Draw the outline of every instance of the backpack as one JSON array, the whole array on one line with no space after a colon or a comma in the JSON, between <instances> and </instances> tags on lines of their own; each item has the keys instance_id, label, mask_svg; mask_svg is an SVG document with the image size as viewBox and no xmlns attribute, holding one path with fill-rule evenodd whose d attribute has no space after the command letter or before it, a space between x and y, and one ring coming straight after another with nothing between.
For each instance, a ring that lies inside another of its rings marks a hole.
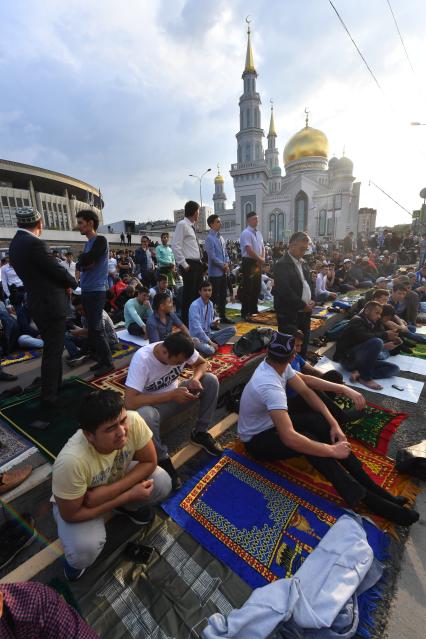
<instances>
[{"instance_id":1,"label":"backpack","mask_svg":"<svg viewBox=\"0 0 426 639\"><path fill-rule=\"evenodd\" d=\"M264 327L266 328L255 328L239 338L233 347L233 353L239 357L255 353L265 348L270 342L275 331L272 329Z\"/></svg>"},{"instance_id":2,"label":"backpack","mask_svg":"<svg viewBox=\"0 0 426 639\"><path fill-rule=\"evenodd\" d=\"M345 319L340 321L335 324L329 329L326 332L326 337L331 341L336 341L341 335L348 324L350 320L349 319Z\"/></svg>"}]
</instances>

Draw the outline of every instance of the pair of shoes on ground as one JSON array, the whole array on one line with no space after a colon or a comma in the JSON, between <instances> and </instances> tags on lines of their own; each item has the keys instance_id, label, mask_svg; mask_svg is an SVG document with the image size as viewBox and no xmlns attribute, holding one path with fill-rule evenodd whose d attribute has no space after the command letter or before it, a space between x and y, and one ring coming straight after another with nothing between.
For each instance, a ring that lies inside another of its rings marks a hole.
<instances>
[{"instance_id":1,"label":"pair of shoes on ground","mask_svg":"<svg viewBox=\"0 0 426 639\"><path fill-rule=\"evenodd\" d=\"M7 521L0 526L0 537L1 541L0 548L0 569L4 568L11 563L16 556L25 548L35 541L37 535L34 518L28 514L22 514L19 519L15 518Z\"/></svg>"},{"instance_id":2,"label":"pair of shoes on ground","mask_svg":"<svg viewBox=\"0 0 426 639\"><path fill-rule=\"evenodd\" d=\"M124 515L137 525L146 525L152 522L155 516L155 514L152 508L148 506L143 506L135 510L129 510L123 507L119 507L113 510L114 513ZM70 565L64 557L63 564L64 562L64 575L67 581L74 582L81 578L85 572L87 568L76 568Z\"/></svg>"},{"instance_id":3,"label":"pair of shoes on ground","mask_svg":"<svg viewBox=\"0 0 426 639\"><path fill-rule=\"evenodd\" d=\"M81 353L81 352L76 355L67 359L67 365L71 367L76 367L82 364L90 358L90 356L86 353Z\"/></svg>"},{"instance_id":4,"label":"pair of shoes on ground","mask_svg":"<svg viewBox=\"0 0 426 639\"><path fill-rule=\"evenodd\" d=\"M15 375L12 375L3 371L4 370L0 370L0 381L10 382L19 380L17 379L19 378Z\"/></svg>"}]
</instances>

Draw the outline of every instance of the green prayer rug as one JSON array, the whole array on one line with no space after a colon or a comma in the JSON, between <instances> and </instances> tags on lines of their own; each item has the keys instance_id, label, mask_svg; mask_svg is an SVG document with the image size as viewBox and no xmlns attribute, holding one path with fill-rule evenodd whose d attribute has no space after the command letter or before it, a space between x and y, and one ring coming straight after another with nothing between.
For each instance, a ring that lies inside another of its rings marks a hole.
<instances>
[{"instance_id":1,"label":"green prayer rug","mask_svg":"<svg viewBox=\"0 0 426 639\"><path fill-rule=\"evenodd\" d=\"M38 391L11 398L1 404L0 415L12 428L28 439L52 462L68 440L79 429L79 412L82 399L89 393L93 391L93 387L79 379L75 378L62 384L59 394L59 400L63 403L63 407L53 409L41 409L40 404L40 392ZM39 430L29 426L35 419L49 422L50 426L44 430Z\"/></svg>"},{"instance_id":2,"label":"green prayer rug","mask_svg":"<svg viewBox=\"0 0 426 639\"><path fill-rule=\"evenodd\" d=\"M422 344L413 342L409 340L406 340L409 344L412 349L412 353L410 355L414 357L423 358L421 359L426 359L426 344Z\"/></svg>"},{"instance_id":3,"label":"green prayer rug","mask_svg":"<svg viewBox=\"0 0 426 639\"><path fill-rule=\"evenodd\" d=\"M346 435L372 447L376 451L386 455L390 441L393 435L408 415L405 413L400 413L387 409L381 407L368 402L363 417L357 420L350 422L342 427ZM352 402L345 397L341 396L336 398L336 402L343 410L353 408Z\"/></svg>"}]
</instances>

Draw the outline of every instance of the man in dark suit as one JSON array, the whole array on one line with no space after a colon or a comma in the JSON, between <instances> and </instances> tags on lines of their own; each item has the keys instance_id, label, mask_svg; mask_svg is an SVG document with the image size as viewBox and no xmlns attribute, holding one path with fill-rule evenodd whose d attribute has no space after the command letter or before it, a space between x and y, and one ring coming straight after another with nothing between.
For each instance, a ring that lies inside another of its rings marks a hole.
<instances>
[{"instance_id":1,"label":"man in dark suit","mask_svg":"<svg viewBox=\"0 0 426 639\"><path fill-rule=\"evenodd\" d=\"M283 333L288 333L288 327L295 326L303 332L305 337L301 352L302 358L306 355L310 332L311 311L315 305L313 285L309 268L303 257L308 249L311 240L305 232L295 232L290 239L288 251L276 263L274 267L274 305L278 322L278 330Z\"/></svg>"},{"instance_id":2,"label":"man in dark suit","mask_svg":"<svg viewBox=\"0 0 426 639\"><path fill-rule=\"evenodd\" d=\"M49 252L47 244L40 239L42 228L41 214L30 206L16 210L18 230L10 245L9 252L10 263L23 282L26 291L29 311L37 326L44 342L41 370L41 403L44 408L54 408L62 378L62 357L64 345L65 326L68 307L68 289L77 287L77 283L67 270L60 265Z\"/></svg>"}]
</instances>

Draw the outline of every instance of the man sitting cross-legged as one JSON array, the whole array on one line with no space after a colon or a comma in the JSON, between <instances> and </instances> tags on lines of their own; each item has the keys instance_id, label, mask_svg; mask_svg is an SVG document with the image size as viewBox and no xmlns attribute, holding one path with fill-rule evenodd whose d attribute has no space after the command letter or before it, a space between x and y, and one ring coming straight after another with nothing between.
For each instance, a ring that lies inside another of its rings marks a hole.
<instances>
[{"instance_id":1,"label":"man sitting cross-legged","mask_svg":"<svg viewBox=\"0 0 426 639\"><path fill-rule=\"evenodd\" d=\"M350 320L337 340L334 359L342 364L345 369L351 372L351 381L357 381L373 390L381 390L382 386L373 380L391 377L399 373L399 366L381 360L381 353L383 349L391 351L402 342L395 331L384 330L379 322L382 312L382 305L374 301L370 301L365 305L364 309Z\"/></svg>"},{"instance_id":2,"label":"man sitting cross-legged","mask_svg":"<svg viewBox=\"0 0 426 639\"><path fill-rule=\"evenodd\" d=\"M219 345L225 345L236 333L236 327L230 326L219 330L220 318L215 316L214 306L210 299L213 291L211 282L208 280L203 280L199 290L199 297L191 303L189 310L189 333L194 340L197 348L203 355L213 355L218 349Z\"/></svg>"},{"instance_id":3,"label":"man sitting cross-legged","mask_svg":"<svg viewBox=\"0 0 426 639\"><path fill-rule=\"evenodd\" d=\"M189 335L189 331L178 316L173 310L173 304L171 294L164 292L160 292L155 295L152 304L153 312L149 317L146 324L147 335L150 343L158 342L164 340L166 336L172 333L174 327L186 335Z\"/></svg>"},{"instance_id":4,"label":"man sitting cross-legged","mask_svg":"<svg viewBox=\"0 0 426 639\"><path fill-rule=\"evenodd\" d=\"M197 422L191 434L191 440L195 445L204 448L210 455L220 455L223 451L207 431L210 426L216 408L219 385L217 377L207 371L207 363L194 348L191 338L179 332L167 336L163 341L147 345L137 351L131 361L126 382L125 404L129 409L137 410L152 430L159 463L171 476L174 490L180 486L180 480L169 457L167 445L162 441L160 433L161 425L167 419L183 410L199 397L199 408ZM193 378L179 383L178 378L185 367L193 367Z\"/></svg>"},{"instance_id":5,"label":"man sitting cross-legged","mask_svg":"<svg viewBox=\"0 0 426 639\"><path fill-rule=\"evenodd\" d=\"M374 513L400 525L410 525L420 518L416 511L402 507L406 500L402 497L395 497L380 487L365 473L359 460L351 451L351 447L339 425L316 393L310 389L291 367L290 362L294 354L294 336L275 333L268 347L266 359L259 365L243 392L241 399L238 426L239 435L249 453L259 460L270 461L290 458L299 454L305 454L311 463L333 486L351 508L363 503ZM287 384L307 402L307 411L289 416L286 390Z\"/></svg>"},{"instance_id":6,"label":"man sitting cross-legged","mask_svg":"<svg viewBox=\"0 0 426 639\"><path fill-rule=\"evenodd\" d=\"M153 514L149 506L165 499L171 490L171 479L165 471L157 466L157 457L150 429L137 412L126 411L121 394L110 390L92 392L83 399L80 414L81 429L72 436L60 452L53 466L52 484L54 504L53 513L65 554L65 577L71 581L78 579L95 560L102 550L106 540L104 513L114 510L126 514L136 524L146 524L152 520Z\"/></svg>"}]
</instances>

